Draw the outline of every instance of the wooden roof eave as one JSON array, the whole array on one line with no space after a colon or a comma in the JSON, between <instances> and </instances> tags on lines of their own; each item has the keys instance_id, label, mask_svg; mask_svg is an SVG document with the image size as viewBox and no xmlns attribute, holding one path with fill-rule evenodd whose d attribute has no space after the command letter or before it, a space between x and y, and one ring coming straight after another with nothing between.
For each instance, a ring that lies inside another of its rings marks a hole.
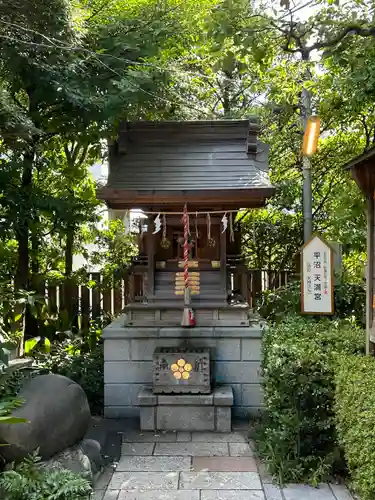
<instances>
[{"instance_id":1,"label":"wooden roof eave","mask_svg":"<svg viewBox=\"0 0 375 500\"><path fill-rule=\"evenodd\" d=\"M264 206L267 199L274 195L275 188L271 186L264 187L244 189L212 190L190 190L168 191L133 191L108 187L101 188L97 193L97 198L106 202L109 208L120 209L125 209L157 206L161 209L164 208L169 209L173 206L180 207L185 203L200 209L216 207L221 207L228 210L233 210L241 208L256 208Z\"/></svg>"},{"instance_id":2,"label":"wooden roof eave","mask_svg":"<svg viewBox=\"0 0 375 500\"><path fill-rule=\"evenodd\" d=\"M367 195L372 196L375 190L375 147L374 147L354 159L343 168L350 170L353 178L361 190Z\"/></svg>"},{"instance_id":3,"label":"wooden roof eave","mask_svg":"<svg viewBox=\"0 0 375 500\"><path fill-rule=\"evenodd\" d=\"M351 174L353 178L363 193L370 196L374 193L375 189L375 161L371 161L373 162L355 166L351 170Z\"/></svg>"}]
</instances>

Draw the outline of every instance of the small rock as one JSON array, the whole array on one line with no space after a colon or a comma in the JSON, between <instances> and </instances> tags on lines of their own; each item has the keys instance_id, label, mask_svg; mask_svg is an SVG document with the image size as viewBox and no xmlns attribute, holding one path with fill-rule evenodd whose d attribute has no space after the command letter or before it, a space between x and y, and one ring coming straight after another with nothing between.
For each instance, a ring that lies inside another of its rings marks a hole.
<instances>
[{"instance_id":1,"label":"small rock","mask_svg":"<svg viewBox=\"0 0 375 500\"><path fill-rule=\"evenodd\" d=\"M53 468L66 469L81 475L83 476L92 483L99 474L102 468L101 448L99 442L89 439L83 439L80 443L61 452L52 457L50 460L42 462L40 466L47 468Z\"/></svg>"}]
</instances>

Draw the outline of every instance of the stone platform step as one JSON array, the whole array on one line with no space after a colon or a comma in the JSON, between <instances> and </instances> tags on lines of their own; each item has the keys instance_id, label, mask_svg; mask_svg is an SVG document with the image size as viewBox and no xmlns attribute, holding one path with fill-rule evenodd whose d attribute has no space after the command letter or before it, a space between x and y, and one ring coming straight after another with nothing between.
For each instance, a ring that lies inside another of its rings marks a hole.
<instances>
[{"instance_id":1,"label":"stone platform step","mask_svg":"<svg viewBox=\"0 0 375 500\"><path fill-rule=\"evenodd\" d=\"M211 394L160 395L154 394L151 387L142 387L138 396L138 403L140 407L140 425L142 431L204 431L227 432L231 431L231 409L234 400L232 387L227 386L215 388Z\"/></svg>"}]
</instances>

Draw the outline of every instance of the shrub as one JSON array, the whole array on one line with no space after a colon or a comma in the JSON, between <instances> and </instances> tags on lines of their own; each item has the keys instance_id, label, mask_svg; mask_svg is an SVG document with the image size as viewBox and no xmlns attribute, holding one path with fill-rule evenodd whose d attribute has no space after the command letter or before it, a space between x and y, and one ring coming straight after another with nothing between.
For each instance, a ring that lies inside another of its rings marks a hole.
<instances>
[{"instance_id":1,"label":"shrub","mask_svg":"<svg viewBox=\"0 0 375 500\"><path fill-rule=\"evenodd\" d=\"M336 393L335 404L338 439L343 448L348 467L354 487L362 500L375 500L375 452L374 441L375 419L375 394L374 390L375 368L375 361L374 357L342 356L339 360L336 371Z\"/></svg>"},{"instance_id":2,"label":"shrub","mask_svg":"<svg viewBox=\"0 0 375 500\"><path fill-rule=\"evenodd\" d=\"M291 316L266 330L263 339L263 379L266 411L258 444L260 454L268 463L271 473L277 476L280 482L305 480L316 483L328 476L340 459L337 444L333 406L334 402L334 368L333 358L335 353L361 353L364 345L364 332L346 321L332 321L325 319L320 321L296 316Z\"/></svg>"},{"instance_id":3,"label":"shrub","mask_svg":"<svg viewBox=\"0 0 375 500\"><path fill-rule=\"evenodd\" d=\"M293 281L286 286L275 290L267 290L263 292L259 300L257 309L260 315L269 321L274 322L282 320L286 314L300 313L300 281ZM346 319L351 318L357 325L365 327L365 312L366 294L364 286L357 284L343 283L334 286L334 304L335 314L334 319L341 318Z\"/></svg>"},{"instance_id":4,"label":"shrub","mask_svg":"<svg viewBox=\"0 0 375 500\"><path fill-rule=\"evenodd\" d=\"M9 346L4 340L4 338L0 334L0 424L15 424L28 422L25 419L13 416L12 411L22 405L22 401L17 399L15 396L7 391L9 378L15 373L19 373L21 372L17 365L10 366L9 355L10 355Z\"/></svg>"},{"instance_id":5,"label":"shrub","mask_svg":"<svg viewBox=\"0 0 375 500\"><path fill-rule=\"evenodd\" d=\"M46 469L39 466L39 457L33 455L20 464L16 466L11 470L4 472L0 474L0 489L1 497L10 500L77 500L88 499L91 492L91 488L89 482L79 475L67 470L59 469Z\"/></svg>"},{"instance_id":6,"label":"shrub","mask_svg":"<svg viewBox=\"0 0 375 500\"><path fill-rule=\"evenodd\" d=\"M26 342L25 349L28 355L34 357L37 373L54 373L66 376L81 385L87 396L92 414L101 414L104 406L104 362L102 338L102 329L111 319L107 317L90 322L89 328L72 331L58 332L59 340L35 338Z\"/></svg>"},{"instance_id":7,"label":"shrub","mask_svg":"<svg viewBox=\"0 0 375 500\"><path fill-rule=\"evenodd\" d=\"M71 342L65 342L55 346L50 353L40 355L36 357L36 362L39 369L39 373L55 373L66 376L81 385L87 396L91 411L91 413L97 415L102 413L104 404L104 364L103 347L100 343L90 351L84 352L76 346L73 348Z\"/></svg>"}]
</instances>

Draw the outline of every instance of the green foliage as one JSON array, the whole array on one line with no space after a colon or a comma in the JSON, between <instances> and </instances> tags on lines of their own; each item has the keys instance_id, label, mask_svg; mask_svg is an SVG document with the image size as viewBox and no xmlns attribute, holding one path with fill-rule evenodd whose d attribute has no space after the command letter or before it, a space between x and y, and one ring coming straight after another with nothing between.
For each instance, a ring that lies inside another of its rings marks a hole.
<instances>
[{"instance_id":1,"label":"green foliage","mask_svg":"<svg viewBox=\"0 0 375 500\"><path fill-rule=\"evenodd\" d=\"M375 426L375 397L373 389L373 382L375 375L375 359L371 357L341 356L338 361L335 380L336 384L335 409L338 440L344 451L345 457L353 486L362 500L375 500L375 452L373 444L373 434Z\"/></svg>"},{"instance_id":2,"label":"green foliage","mask_svg":"<svg viewBox=\"0 0 375 500\"><path fill-rule=\"evenodd\" d=\"M265 459L271 472L280 482L295 481L308 481L315 485L329 476L340 465L340 453L337 442L334 415L334 356L339 353L362 353L364 346L364 332L346 321L313 320L290 315L277 325L272 326L266 330L263 339L263 380L265 404L266 411L258 445L261 456Z\"/></svg>"},{"instance_id":3,"label":"green foliage","mask_svg":"<svg viewBox=\"0 0 375 500\"><path fill-rule=\"evenodd\" d=\"M132 257L136 256L138 251L133 235L126 232L124 224L121 220L113 220L104 225L104 227L92 229L88 236L88 240L96 246L90 253L86 252L87 262L91 265L101 269L102 275L102 281L100 285L103 288L110 286L111 288L118 280L123 278L124 272L130 265Z\"/></svg>"},{"instance_id":4,"label":"green foliage","mask_svg":"<svg viewBox=\"0 0 375 500\"><path fill-rule=\"evenodd\" d=\"M9 348L13 348L13 344L5 343L3 338L0 333L0 424L20 424L28 422L23 418L15 417L12 413L15 409L22 405L23 401L8 393L8 382L10 377L19 370L18 368L10 365L10 352Z\"/></svg>"},{"instance_id":5,"label":"green foliage","mask_svg":"<svg viewBox=\"0 0 375 500\"><path fill-rule=\"evenodd\" d=\"M97 415L102 413L104 405L104 365L103 346L99 344L89 352L85 352L82 348L82 344L77 340L73 343L68 341L55 345L49 354L36 354L36 364L41 373L55 373L66 376L81 385L87 396L92 414Z\"/></svg>"},{"instance_id":6,"label":"green foliage","mask_svg":"<svg viewBox=\"0 0 375 500\"><path fill-rule=\"evenodd\" d=\"M66 376L79 384L85 392L89 402L92 414L102 414L104 403L103 399L104 393L104 362L102 338L101 339L102 328L108 323L109 318L103 321L92 322L89 329L76 330L75 332L68 331L62 332L58 336L54 335L54 339L46 345L45 340L39 339L34 339L30 344L30 350L27 356L33 356L35 369L35 373L55 373ZM17 389L17 380L15 380L14 385Z\"/></svg>"},{"instance_id":7,"label":"green foliage","mask_svg":"<svg viewBox=\"0 0 375 500\"><path fill-rule=\"evenodd\" d=\"M258 302L257 310L261 316L271 322L277 322L283 319L286 314L298 314L301 309L300 300L301 286L299 281L293 281L284 287L274 290L267 290L263 292ZM333 318L349 319L355 324L365 327L365 315L366 293L363 285L347 283L334 285L334 304L335 314Z\"/></svg>"},{"instance_id":8,"label":"green foliage","mask_svg":"<svg viewBox=\"0 0 375 500\"><path fill-rule=\"evenodd\" d=\"M263 269L280 271L287 270L293 271L295 267L295 260L298 250L302 245L303 241L302 234L302 220L299 214L294 213L290 213L285 210L273 210L271 207L266 209L252 210L242 215L240 214L242 237L243 253L249 269Z\"/></svg>"},{"instance_id":9,"label":"green foliage","mask_svg":"<svg viewBox=\"0 0 375 500\"><path fill-rule=\"evenodd\" d=\"M89 482L79 475L67 470L61 469L47 469L39 466L40 458L35 454L26 459L21 464L14 466L12 470L7 471L0 473L0 491L7 500L77 500L88 499L90 497L91 489Z\"/></svg>"},{"instance_id":10,"label":"green foliage","mask_svg":"<svg viewBox=\"0 0 375 500\"><path fill-rule=\"evenodd\" d=\"M4 337L9 341L13 341L13 348L17 346L19 340L20 332L15 330L14 326L21 317L24 311L26 306L30 301L30 295L26 292L21 290L17 292L15 291L13 286L9 283L0 282L0 335Z\"/></svg>"},{"instance_id":11,"label":"green foliage","mask_svg":"<svg viewBox=\"0 0 375 500\"><path fill-rule=\"evenodd\" d=\"M97 224L99 203L95 195L95 185L89 174L89 167L106 156L105 141L116 133L118 121L135 116L150 117L151 111L161 107L158 99L163 93L167 76L164 70L149 62L180 33L178 16L174 15L174 2L129 2L126 6L121 2L109 2L107 6L84 1L72 3L66 0L52 0L47 7L43 1L35 0L32 9L27 9L22 2L5 0L1 7L2 36L0 43L0 254L4 253L11 265L8 269L1 267L9 282L14 281L17 289L42 290L44 279L58 273L71 281L73 254L82 251L81 232L83 225ZM15 242L16 259L10 260L8 242ZM124 254L122 250L121 261L123 265Z\"/></svg>"},{"instance_id":12,"label":"green foliage","mask_svg":"<svg viewBox=\"0 0 375 500\"><path fill-rule=\"evenodd\" d=\"M22 401L12 398L6 399L0 398L0 424L16 424L29 422L26 419L13 416L12 413L15 409L22 405Z\"/></svg>"},{"instance_id":13,"label":"green foliage","mask_svg":"<svg viewBox=\"0 0 375 500\"><path fill-rule=\"evenodd\" d=\"M52 339L37 337L25 342L25 353L28 357L33 358L33 366L29 369L20 370L9 372L2 386L0 376L0 416L1 414L1 402L13 404L17 407L20 403L17 399L17 395L26 379L41 374L54 373L66 376L81 385L87 396L92 414L98 415L102 413L104 404L104 366L103 347L101 335L103 326L109 323L110 317L102 321L92 321L89 329L76 330L73 332L68 330L58 331L53 328L49 331Z\"/></svg>"}]
</instances>

